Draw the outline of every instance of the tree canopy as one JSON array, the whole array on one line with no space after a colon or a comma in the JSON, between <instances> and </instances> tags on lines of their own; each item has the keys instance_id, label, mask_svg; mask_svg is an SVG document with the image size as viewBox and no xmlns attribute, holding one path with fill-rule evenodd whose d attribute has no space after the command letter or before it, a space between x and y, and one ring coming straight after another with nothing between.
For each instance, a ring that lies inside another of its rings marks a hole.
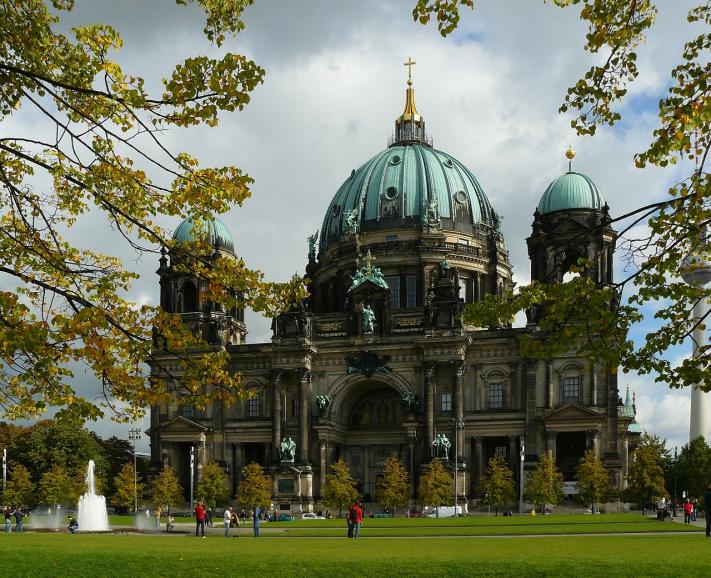
<instances>
[{"instance_id":1,"label":"tree canopy","mask_svg":"<svg viewBox=\"0 0 711 578\"><path fill-rule=\"evenodd\" d=\"M358 495L355 482L345 461L341 458L336 462L331 465L331 473L326 475L326 483L323 491L324 501L327 506L339 509L339 516L342 509L347 507L354 502Z\"/></svg>"},{"instance_id":2,"label":"tree canopy","mask_svg":"<svg viewBox=\"0 0 711 578\"><path fill-rule=\"evenodd\" d=\"M610 496L611 490L609 475L602 462L596 455L594 449L589 449L580 460L576 472L576 480L579 493L578 500L585 505L590 505L594 511L596 505L604 501Z\"/></svg>"},{"instance_id":3,"label":"tree canopy","mask_svg":"<svg viewBox=\"0 0 711 578\"><path fill-rule=\"evenodd\" d=\"M498 513L498 509L513 502L515 498L515 484L513 478L513 473L508 467L504 456L497 455L490 460L481 479L481 492L483 496L482 502L494 507L496 516Z\"/></svg>"},{"instance_id":4,"label":"tree canopy","mask_svg":"<svg viewBox=\"0 0 711 578\"><path fill-rule=\"evenodd\" d=\"M403 508L408 505L410 498L410 484L409 475L403 464L399 459L390 457L386 459L383 470L383 476L377 480L375 498L378 503L384 507L392 511L394 517L396 508Z\"/></svg>"},{"instance_id":5,"label":"tree canopy","mask_svg":"<svg viewBox=\"0 0 711 578\"><path fill-rule=\"evenodd\" d=\"M199 500L204 502L208 507L213 508L219 505L226 505L229 495L227 484L227 476L224 470L216 463L212 462L205 465L202 469L201 476L197 488L197 495Z\"/></svg>"},{"instance_id":6,"label":"tree canopy","mask_svg":"<svg viewBox=\"0 0 711 578\"><path fill-rule=\"evenodd\" d=\"M652 445L642 445L633 452L633 459L628 472L627 481L628 485L622 493L623 500L641 505L643 516L646 512L646 506L658 500L667 495L664 480L664 471L658 454Z\"/></svg>"},{"instance_id":7,"label":"tree canopy","mask_svg":"<svg viewBox=\"0 0 711 578\"><path fill-rule=\"evenodd\" d=\"M562 474L558 469L551 453L546 451L542 453L536 468L525 487L525 496L531 503L542 505L544 508L546 504L557 505L563 500L563 485L564 479Z\"/></svg>"},{"instance_id":8,"label":"tree canopy","mask_svg":"<svg viewBox=\"0 0 711 578\"><path fill-rule=\"evenodd\" d=\"M184 502L183 491L172 468L166 465L161 471L159 475L154 478L152 482L152 498L155 506L163 507L165 506L169 509Z\"/></svg>"},{"instance_id":9,"label":"tree canopy","mask_svg":"<svg viewBox=\"0 0 711 578\"><path fill-rule=\"evenodd\" d=\"M35 495L36 488L35 484L31 480L29 471L23 466L18 463L11 471L2 495L4 504L20 506L33 504Z\"/></svg>"},{"instance_id":10,"label":"tree canopy","mask_svg":"<svg viewBox=\"0 0 711 578\"><path fill-rule=\"evenodd\" d=\"M264 473L264 468L259 464L253 462L246 466L243 471L243 476L237 487L236 500L240 506L251 508L259 507L263 510L269 508L271 501L271 489L270 480Z\"/></svg>"},{"instance_id":11,"label":"tree canopy","mask_svg":"<svg viewBox=\"0 0 711 578\"><path fill-rule=\"evenodd\" d=\"M706 165L711 139L711 118L708 89L711 66L708 56L711 45L711 4L700 0L699 5L688 12L689 39L680 51L678 63L670 72L670 78L659 101L658 122L648 146L629 160L638 167L680 165L688 167L684 176L671 186L667 196L612 219L611 224L621 223L619 246L626 262L625 274L610 287L597 287L585 274L559 286L534 282L502 297L490 296L482 302L467 306L465 320L479 326L496 326L509 324L516 313L544 303L547 307L538 337L526 336L520 344L525 355L545 357L571 351L613 366L621 365L627 370L656 374L655 380L676 388L700 383L703 390L711 391L711 343L701 344L697 357L684 359L677 365L663 354L689 337L697 326L707 326L707 320L694 318L690 313L697 302L711 298L711 288L690 286L681 279L686 274L692 276L709 257L707 228L711 222L711 176ZM580 17L589 27L582 46L590 53L600 55L599 61L568 89L558 111L573 114L571 126L578 136L594 135L599 127L616 124L621 118L620 108L630 85L638 76L637 53L644 49L645 33L655 25L657 10L650 0L552 0L552 4L565 9L580 8ZM474 0L417 0L412 17L425 25L434 17L441 35L447 36L459 26L461 7L474 8ZM628 330L643 320L642 307L653 306L658 325L637 345L628 338ZM579 260L570 271L584 273L592 263ZM643 233L637 235L640 223L648 225ZM701 25L699 34L693 26Z\"/></svg>"},{"instance_id":12,"label":"tree canopy","mask_svg":"<svg viewBox=\"0 0 711 578\"><path fill-rule=\"evenodd\" d=\"M453 477L445 468L441 460L435 459L429 463L426 471L421 475L418 490L418 500L421 504L435 507L451 505L454 505L453 486Z\"/></svg>"},{"instance_id":13,"label":"tree canopy","mask_svg":"<svg viewBox=\"0 0 711 578\"><path fill-rule=\"evenodd\" d=\"M687 497L700 499L709 485L711 474L711 448L702 437L700 436L683 446L678 456L676 466L678 497L679 499L685 490Z\"/></svg>"},{"instance_id":14,"label":"tree canopy","mask_svg":"<svg viewBox=\"0 0 711 578\"><path fill-rule=\"evenodd\" d=\"M121 470L112 481L112 486L114 489L111 499L111 504L119 510L128 511L133 511L137 500L140 504L144 497L146 489L143 479L139 476L135 475L133 464L129 462L124 464Z\"/></svg>"},{"instance_id":15,"label":"tree canopy","mask_svg":"<svg viewBox=\"0 0 711 578\"><path fill-rule=\"evenodd\" d=\"M248 57L223 50L223 41L243 29L242 13L253 0L175 0L178 5L198 4L205 13L206 54L186 58L162 79L163 91L154 95L146 89L158 79L145 79L120 65L116 55L124 43L117 29L105 23L74 27L65 35L61 26L75 8L73 0L19 0L0 3L0 122L5 130L0 141L0 257L3 286L0 297L0 408L11 418L36 417L52 406L67 417L97 419L109 409L119 420L140 417L147 406L177 396L198 407L215 398L233 401L241 395L240 377L227 370L227 352L211 350L173 315L148 305L138 306L125 297L136 277L115 255L107 255L70 241L67 231L84 227L89 217L99 215L126 245L141 255L156 256L162 248L180 256L180 267L201 279L208 300L273 314L305 295L300 278L284 283L268 283L260 271L249 269L241 258L209 259L214 250L199 233L192 243L177 243L161 224L168 218L193 217L198 226L249 198L252 179L236 166L204 167L187 152L172 151L161 141L162 131L200 125L215 127L223 114L241 110L249 103L252 90L264 80L265 71ZM103 402L77 394L73 378L76 365L88 368L102 386ZM43 119L38 129L24 134L9 120L19 110L31 110ZM177 367L165 368L153 353L154 331L163 348L177 358ZM170 382L148 377L145 360L161 366Z\"/></svg>"}]
</instances>

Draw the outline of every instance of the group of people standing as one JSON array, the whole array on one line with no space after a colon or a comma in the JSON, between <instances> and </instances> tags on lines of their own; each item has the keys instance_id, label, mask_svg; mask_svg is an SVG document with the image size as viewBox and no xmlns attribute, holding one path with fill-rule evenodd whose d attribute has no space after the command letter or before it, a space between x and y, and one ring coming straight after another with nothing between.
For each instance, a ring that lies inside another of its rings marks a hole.
<instances>
[{"instance_id":1,"label":"group of people standing","mask_svg":"<svg viewBox=\"0 0 711 578\"><path fill-rule=\"evenodd\" d=\"M358 539L360 530L363 520L363 505L361 501L357 501L349 507L347 515L348 534L348 538Z\"/></svg>"},{"instance_id":2,"label":"group of people standing","mask_svg":"<svg viewBox=\"0 0 711 578\"><path fill-rule=\"evenodd\" d=\"M12 532L12 518L15 517L15 532L23 532L23 520L26 514L23 508L21 507L14 508L10 506L6 506L3 508L5 524L5 532L8 533Z\"/></svg>"},{"instance_id":3,"label":"group of people standing","mask_svg":"<svg viewBox=\"0 0 711 578\"><path fill-rule=\"evenodd\" d=\"M196 529L195 533L196 537L205 538L205 526L208 521L208 511L210 512L209 525L212 526L211 519L212 519L211 510L205 507L204 503L198 502L195 507L194 513L196 521ZM231 527L240 527L240 518L231 506L225 509L223 518L224 528L224 536L229 538L229 531ZM261 508L257 507L251 512L252 516L254 536L259 538L260 532L260 522L262 518L262 512Z\"/></svg>"}]
</instances>

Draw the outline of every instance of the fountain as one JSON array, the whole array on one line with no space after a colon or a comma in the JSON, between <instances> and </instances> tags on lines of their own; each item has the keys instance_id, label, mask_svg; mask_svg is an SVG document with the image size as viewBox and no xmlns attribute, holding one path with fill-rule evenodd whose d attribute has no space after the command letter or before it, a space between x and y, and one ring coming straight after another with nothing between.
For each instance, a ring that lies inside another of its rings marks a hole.
<instances>
[{"instance_id":1,"label":"fountain","mask_svg":"<svg viewBox=\"0 0 711 578\"><path fill-rule=\"evenodd\" d=\"M78 510L78 522L80 531L110 531L107 514L105 497L101 495L96 495L94 472L94 461L90 460L88 464L86 480L87 492L79 499Z\"/></svg>"}]
</instances>

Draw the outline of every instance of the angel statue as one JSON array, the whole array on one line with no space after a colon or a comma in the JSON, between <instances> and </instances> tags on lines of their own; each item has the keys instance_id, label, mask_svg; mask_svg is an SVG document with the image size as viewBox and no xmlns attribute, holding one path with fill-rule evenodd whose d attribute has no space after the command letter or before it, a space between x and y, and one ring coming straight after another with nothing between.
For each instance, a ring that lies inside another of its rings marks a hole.
<instances>
[{"instance_id":1,"label":"angel statue","mask_svg":"<svg viewBox=\"0 0 711 578\"><path fill-rule=\"evenodd\" d=\"M293 463L295 459L295 455L296 445L292 438L283 438L281 442L279 447L280 457L282 462L288 462Z\"/></svg>"}]
</instances>

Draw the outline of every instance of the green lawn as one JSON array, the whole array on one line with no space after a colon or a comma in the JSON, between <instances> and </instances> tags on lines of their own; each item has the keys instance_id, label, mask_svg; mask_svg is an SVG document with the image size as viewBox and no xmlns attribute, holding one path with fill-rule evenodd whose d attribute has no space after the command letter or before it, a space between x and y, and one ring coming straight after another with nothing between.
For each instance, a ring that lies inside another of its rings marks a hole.
<instances>
[{"instance_id":1,"label":"green lawn","mask_svg":"<svg viewBox=\"0 0 711 578\"><path fill-rule=\"evenodd\" d=\"M224 538L216 534L203 540L187 536L26 534L0 534L0 553L4 575L19 576L89 576L93 578L128 576L200 576L209 575L282 577L287 576L329 577L340 576L437 576L625 576L637 578L645 576L711 576L711 560L706 551L711 545L703 535L670 535L515 538L463 538L323 539L301 538L284 539Z\"/></svg>"}]
</instances>

